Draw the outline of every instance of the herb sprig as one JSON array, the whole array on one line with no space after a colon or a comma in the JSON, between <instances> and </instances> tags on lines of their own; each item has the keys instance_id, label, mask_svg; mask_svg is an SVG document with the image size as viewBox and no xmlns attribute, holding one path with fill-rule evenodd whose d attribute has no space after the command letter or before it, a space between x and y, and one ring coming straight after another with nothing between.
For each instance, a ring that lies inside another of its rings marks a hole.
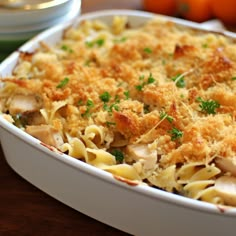
<instances>
[{"instance_id":1,"label":"herb sprig","mask_svg":"<svg viewBox=\"0 0 236 236\"><path fill-rule=\"evenodd\" d=\"M60 83L55 87L57 88L61 88L65 87L68 83L69 82L69 78L67 77L64 78L64 79L60 81Z\"/></svg>"},{"instance_id":2,"label":"herb sprig","mask_svg":"<svg viewBox=\"0 0 236 236\"><path fill-rule=\"evenodd\" d=\"M119 108L118 104L120 101L118 97L116 95L114 103L111 104L109 103L111 99L111 94L110 96L109 92L106 91L99 96L100 100L104 102L103 107L104 110L109 112L110 114L113 110L113 109L117 111L119 110Z\"/></svg>"},{"instance_id":3,"label":"herb sprig","mask_svg":"<svg viewBox=\"0 0 236 236\"><path fill-rule=\"evenodd\" d=\"M170 79L175 82L176 86L179 88L184 88L186 85L185 80L183 75L178 74L178 75L175 76Z\"/></svg>"},{"instance_id":4,"label":"herb sprig","mask_svg":"<svg viewBox=\"0 0 236 236\"><path fill-rule=\"evenodd\" d=\"M168 122L172 123L174 119L172 116L168 115L165 111L161 111L160 114L160 118L161 120L164 119L162 120L166 119Z\"/></svg>"},{"instance_id":5,"label":"herb sprig","mask_svg":"<svg viewBox=\"0 0 236 236\"><path fill-rule=\"evenodd\" d=\"M142 91L144 87L145 86L149 84L151 84L155 82L155 80L153 76L152 77L152 73L150 73L148 78L146 79L148 80L143 80L145 79L145 75L144 77L143 75L139 77L140 82L141 82L140 84L135 86L135 87L138 91Z\"/></svg>"},{"instance_id":6,"label":"herb sprig","mask_svg":"<svg viewBox=\"0 0 236 236\"><path fill-rule=\"evenodd\" d=\"M169 131L170 135L171 133L171 140L174 141L181 138L183 136L183 132L175 127L174 127L170 130Z\"/></svg>"},{"instance_id":7,"label":"herb sprig","mask_svg":"<svg viewBox=\"0 0 236 236\"><path fill-rule=\"evenodd\" d=\"M99 97L101 100L101 101L105 102L109 102L109 101L111 97L112 96L108 93L110 92L105 91L104 93L99 96Z\"/></svg>"},{"instance_id":8,"label":"herb sprig","mask_svg":"<svg viewBox=\"0 0 236 236\"><path fill-rule=\"evenodd\" d=\"M216 109L220 107L220 105L218 101L212 100L204 100L200 97L199 97L195 100L198 102L200 102L199 107L200 107L202 112L204 112L208 114L216 114Z\"/></svg>"},{"instance_id":9,"label":"herb sprig","mask_svg":"<svg viewBox=\"0 0 236 236\"><path fill-rule=\"evenodd\" d=\"M122 163L124 159L124 155L122 151L118 149L115 149L111 151L111 155L112 153L113 157L114 155L117 162L118 163Z\"/></svg>"},{"instance_id":10,"label":"herb sprig","mask_svg":"<svg viewBox=\"0 0 236 236\"><path fill-rule=\"evenodd\" d=\"M106 40L99 38L101 39L99 39L92 41L86 41L85 43L87 47L91 48L95 46L96 46L100 47L104 45L105 41Z\"/></svg>"},{"instance_id":11,"label":"herb sprig","mask_svg":"<svg viewBox=\"0 0 236 236\"><path fill-rule=\"evenodd\" d=\"M148 54L151 54L152 53L152 49L148 47L147 47L143 49L144 52Z\"/></svg>"},{"instance_id":12,"label":"herb sprig","mask_svg":"<svg viewBox=\"0 0 236 236\"><path fill-rule=\"evenodd\" d=\"M81 113L82 117L86 117L87 118L91 116L91 110L94 106L94 102L90 99L88 99L86 103L86 110L82 115Z\"/></svg>"},{"instance_id":13,"label":"herb sprig","mask_svg":"<svg viewBox=\"0 0 236 236\"><path fill-rule=\"evenodd\" d=\"M66 46L65 44L61 46L61 48L62 50L67 52L72 53L74 52L73 49L71 49L67 44Z\"/></svg>"}]
</instances>

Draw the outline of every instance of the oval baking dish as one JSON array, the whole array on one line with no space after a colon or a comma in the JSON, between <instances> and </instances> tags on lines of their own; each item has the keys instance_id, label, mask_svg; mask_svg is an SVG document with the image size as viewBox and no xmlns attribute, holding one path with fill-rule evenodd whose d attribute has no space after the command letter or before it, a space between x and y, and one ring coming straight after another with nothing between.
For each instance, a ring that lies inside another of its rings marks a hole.
<instances>
[{"instance_id":1,"label":"oval baking dish","mask_svg":"<svg viewBox=\"0 0 236 236\"><path fill-rule=\"evenodd\" d=\"M132 181L129 181L102 170L71 157L29 135L6 120L4 114L0 116L0 130L1 144L8 164L20 175L28 181L51 196L69 206L95 219L131 234L136 235L161 236L178 235L205 236L213 234L217 236L224 234L230 236L235 234L235 230L236 208L219 205L200 201L178 195ZM70 23L66 23L54 27L36 36L20 48L20 50L13 53L0 64L0 77L9 77L17 64L19 59L20 51L29 54L33 53L43 41L49 45L54 45L60 41L68 27L72 27ZM92 13L80 16L74 25L76 25L85 20L90 20L97 19L109 24L114 16L124 16L128 17L129 27L138 27L155 16L153 14L138 11L120 10L111 10ZM177 24L192 28L196 30L204 30L200 25L186 21L169 17L160 16L156 16L163 20L171 21ZM145 48L144 53L150 53L151 49ZM151 79L141 85L143 86L153 81ZM234 37L231 33L226 32L223 34ZM182 53L181 49L178 49L180 54ZM138 91L143 88L137 87ZM176 82L181 81L179 77ZM141 77L139 81L143 81ZM199 98L199 102L203 101ZM215 106L214 109L219 107Z\"/></svg>"}]
</instances>

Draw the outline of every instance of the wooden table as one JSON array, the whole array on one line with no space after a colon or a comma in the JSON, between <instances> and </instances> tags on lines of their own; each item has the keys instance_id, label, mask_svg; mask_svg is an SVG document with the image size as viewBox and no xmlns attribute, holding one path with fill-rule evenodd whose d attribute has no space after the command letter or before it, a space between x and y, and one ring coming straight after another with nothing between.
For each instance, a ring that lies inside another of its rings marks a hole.
<instances>
[{"instance_id":1,"label":"wooden table","mask_svg":"<svg viewBox=\"0 0 236 236\"><path fill-rule=\"evenodd\" d=\"M18 175L10 168L6 162L1 147L0 149L0 235L7 236L35 236L40 235L49 236L53 235L58 236L62 235L67 236L79 235L86 236L100 235L105 236L122 236L129 235L88 217L74 210L54 199L30 184ZM96 10L116 8L135 9L141 9L141 0L83 0L82 9L82 13Z\"/></svg>"}]
</instances>

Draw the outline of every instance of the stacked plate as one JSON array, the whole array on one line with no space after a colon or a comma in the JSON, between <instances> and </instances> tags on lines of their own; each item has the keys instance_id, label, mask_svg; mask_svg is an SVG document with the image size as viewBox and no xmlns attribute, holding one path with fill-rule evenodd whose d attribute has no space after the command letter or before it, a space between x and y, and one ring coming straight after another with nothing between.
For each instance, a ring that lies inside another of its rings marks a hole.
<instances>
[{"instance_id":1,"label":"stacked plate","mask_svg":"<svg viewBox=\"0 0 236 236\"><path fill-rule=\"evenodd\" d=\"M0 3L0 61L20 46L26 41L34 36L40 32L54 25L66 22L67 21L71 21L79 15L81 7L81 0L2 0Z\"/></svg>"}]
</instances>

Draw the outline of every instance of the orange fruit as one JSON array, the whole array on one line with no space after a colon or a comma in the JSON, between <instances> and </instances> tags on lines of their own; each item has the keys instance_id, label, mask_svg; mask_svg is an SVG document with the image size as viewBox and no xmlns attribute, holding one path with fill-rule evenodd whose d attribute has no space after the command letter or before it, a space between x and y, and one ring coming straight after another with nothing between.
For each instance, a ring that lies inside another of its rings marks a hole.
<instances>
[{"instance_id":1,"label":"orange fruit","mask_svg":"<svg viewBox=\"0 0 236 236\"><path fill-rule=\"evenodd\" d=\"M177 0L177 7L179 15L188 20L198 22L203 22L208 20L211 19L212 15L211 6L210 7L211 1L211 0ZM212 0L218 2L220 0Z\"/></svg>"},{"instance_id":2,"label":"orange fruit","mask_svg":"<svg viewBox=\"0 0 236 236\"><path fill-rule=\"evenodd\" d=\"M215 17L219 19L224 23L230 25L236 25L236 1L234 0L225 0L221 1L215 0L211 0L211 5L212 11Z\"/></svg>"},{"instance_id":3,"label":"orange fruit","mask_svg":"<svg viewBox=\"0 0 236 236\"><path fill-rule=\"evenodd\" d=\"M176 11L176 0L143 0L143 9L147 11L149 11L155 13L172 16L175 15Z\"/></svg>"}]
</instances>

